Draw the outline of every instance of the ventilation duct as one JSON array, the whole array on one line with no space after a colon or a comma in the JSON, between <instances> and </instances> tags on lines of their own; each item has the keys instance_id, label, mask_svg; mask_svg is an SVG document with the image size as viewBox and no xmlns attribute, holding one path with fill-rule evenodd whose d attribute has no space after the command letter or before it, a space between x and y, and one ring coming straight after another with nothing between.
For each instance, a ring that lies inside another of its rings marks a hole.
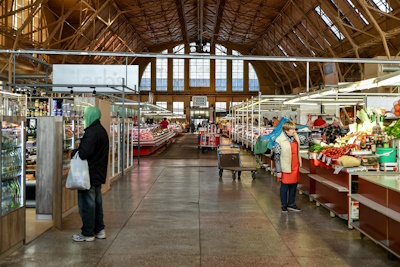
<instances>
[{"instance_id":1,"label":"ventilation duct","mask_svg":"<svg viewBox=\"0 0 400 267\"><path fill-rule=\"evenodd\" d=\"M393 72L400 71L400 66L386 65L378 65L380 66L379 69L380 67L380 72Z\"/></svg>"}]
</instances>

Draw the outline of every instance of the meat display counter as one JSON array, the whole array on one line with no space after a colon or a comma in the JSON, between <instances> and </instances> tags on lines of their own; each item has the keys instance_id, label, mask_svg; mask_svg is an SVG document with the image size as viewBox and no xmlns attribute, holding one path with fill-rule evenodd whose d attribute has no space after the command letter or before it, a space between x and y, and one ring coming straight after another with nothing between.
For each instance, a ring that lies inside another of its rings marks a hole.
<instances>
[{"instance_id":1,"label":"meat display counter","mask_svg":"<svg viewBox=\"0 0 400 267\"><path fill-rule=\"evenodd\" d=\"M140 156L147 155L152 153L164 145L172 138L177 134L171 127L165 128L167 129L162 129L158 126L149 126L151 127L141 128L140 131ZM133 151L133 155L136 156L138 155L139 136L139 132L138 127L133 127L132 132L133 143L134 147Z\"/></svg>"}]
</instances>

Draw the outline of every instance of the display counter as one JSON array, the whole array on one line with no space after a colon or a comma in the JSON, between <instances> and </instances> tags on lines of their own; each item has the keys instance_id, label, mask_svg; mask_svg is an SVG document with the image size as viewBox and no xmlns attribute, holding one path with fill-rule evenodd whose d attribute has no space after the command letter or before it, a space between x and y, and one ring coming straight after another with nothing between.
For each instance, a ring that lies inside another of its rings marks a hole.
<instances>
[{"instance_id":1,"label":"display counter","mask_svg":"<svg viewBox=\"0 0 400 267\"><path fill-rule=\"evenodd\" d=\"M300 180L298 185L298 189L301 194L305 194L309 196L311 201L315 201L317 206L322 206L328 209L332 217L337 216L345 220L348 220L348 227L352 230L354 221L358 220L358 203L356 199L351 197L359 191L359 176L364 177L398 177L398 172L373 172L357 171L363 167L353 168L343 168L339 171L337 165L328 165L323 161L316 159L314 153L310 153L310 159L302 158L302 166L300 169Z\"/></svg>"},{"instance_id":2,"label":"display counter","mask_svg":"<svg viewBox=\"0 0 400 267\"><path fill-rule=\"evenodd\" d=\"M172 138L176 135L175 131L170 127L166 129L160 129L157 125L152 127L140 128L140 156L147 155L152 153L164 145ZM133 151L133 156L138 156L139 135L139 131L137 126L132 129L132 135L134 148Z\"/></svg>"},{"instance_id":3,"label":"display counter","mask_svg":"<svg viewBox=\"0 0 400 267\"><path fill-rule=\"evenodd\" d=\"M25 239L25 158L24 154L25 150L25 135L26 95L22 96L9 93L4 93L0 92L0 123L1 129L0 133L1 141L0 154L1 152L0 195L1 202L0 225L0 255L4 253L9 253L22 245Z\"/></svg>"},{"instance_id":4,"label":"display counter","mask_svg":"<svg viewBox=\"0 0 400 267\"><path fill-rule=\"evenodd\" d=\"M398 175L375 175L367 176L360 173L358 180L358 193L349 195L352 200L359 202L359 220L350 224L360 232L362 237L367 236L377 244L388 250L390 256L395 256L400 257L400 181Z\"/></svg>"}]
</instances>

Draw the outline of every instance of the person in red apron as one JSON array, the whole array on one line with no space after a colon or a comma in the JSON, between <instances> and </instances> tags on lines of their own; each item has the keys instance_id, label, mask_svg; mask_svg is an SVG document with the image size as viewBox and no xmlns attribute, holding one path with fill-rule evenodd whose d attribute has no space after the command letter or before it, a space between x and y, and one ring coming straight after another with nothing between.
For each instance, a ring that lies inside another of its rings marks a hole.
<instances>
[{"instance_id":1,"label":"person in red apron","mask_svg":"<svg viewBox=\"0 0 400 267\"><path fill-rule=\"evenodd\" d=\"M309 137L303 136L298 136L296 132L296 124L292 122L285 122L282 127L282 133L275 141L275 165L277 174L278 182L281 181L280 196L281 198L282 212L293 211L301 211L301 209L295 205L295 198L297 186L300 177L299 168L301 166L300 153L299 155L300 148L300 144L310 142ZM287 197L289 192L289 198Z\"/></svg>"}]
</instances>

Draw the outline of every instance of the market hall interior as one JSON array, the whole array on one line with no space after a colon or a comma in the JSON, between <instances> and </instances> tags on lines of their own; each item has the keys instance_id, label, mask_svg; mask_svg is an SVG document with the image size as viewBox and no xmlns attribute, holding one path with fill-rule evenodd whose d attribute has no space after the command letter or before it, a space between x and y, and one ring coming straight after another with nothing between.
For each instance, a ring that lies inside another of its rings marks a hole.
<instances>
[{"instance_id":1,"label":"market hall interior","mask_svg":"<svg viewBox=\"0 0 400 267\"><path fill-rule=\"evenodd\" d=\"M74 242L70 237L80 231L81 221L79 214L75 212L64 218L62 231L52 229L29 244L22 247L1 261L0 266L400 266L399 261L388 260L386 251L367 238L361 239L358 230L347 230L347 223L338 217L330 218L328 210L317 206L304 195L298 195L296 204L302 208L301 212L281 213L279 194L279 184L274 177L262 170L258 171L256 179L252 180L250 172L243 172L240 180L233 180L231 173L225 171L221 180L218 176L217 152L213 149L204 154L197 147L197 135L185 134L169 145L151 156L140 158L140 166L137 165L116 181L108 192L103 195L103 204L107 239L93 242ZM241 150L243 164L252 162L255 158L248 152Z\"/></svg>"}]
</instances>

